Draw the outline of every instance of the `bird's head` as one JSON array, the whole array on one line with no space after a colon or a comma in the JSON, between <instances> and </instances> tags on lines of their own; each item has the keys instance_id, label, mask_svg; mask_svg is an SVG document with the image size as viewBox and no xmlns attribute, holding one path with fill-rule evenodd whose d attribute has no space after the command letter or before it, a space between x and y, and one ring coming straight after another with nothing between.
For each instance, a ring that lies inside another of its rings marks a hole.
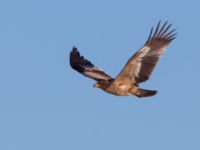
<instances>
[{"instance_id":1,"label":"bird's head","mask_svg":"<svg viewBox=\"0 0 200 150\"><path fill-rule=\"evenodd\" d=\"M93 86L93 87L98 88L100 88L100 85L97 81Z\"/></svg>"},{"instance_id":2,"label":"bird's head","mask_svg":"<svg viewBox=\"0 0 200 150\"><path fill-rule=\"evenodd\" d=\"M94 87L102 89L106 89L110 84L111 82L106 80L102 80L97 82L94 84Z\"/></svg>"}]
</instances>

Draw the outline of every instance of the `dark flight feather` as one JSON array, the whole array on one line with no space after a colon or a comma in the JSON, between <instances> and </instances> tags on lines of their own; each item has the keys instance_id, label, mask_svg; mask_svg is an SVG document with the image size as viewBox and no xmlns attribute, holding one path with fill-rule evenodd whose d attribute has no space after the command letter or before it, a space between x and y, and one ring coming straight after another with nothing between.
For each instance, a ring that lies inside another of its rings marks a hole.
<instances>
[{"instance_id":1,"label":"dark flight feather","mask_svg":"<svg viewBox=\"0 0 200 150\"><path fill-rule=\"evenodd\" d=\"M86 76L93 79L98 81L103 80L109 80L113 78L110 76L101 69L98 68L93 65L90 61L86 59L82 56L80 54L76 47L73 47L71 52L70 53L70 64L73 69Z\"/></svg>"}]
</instances>

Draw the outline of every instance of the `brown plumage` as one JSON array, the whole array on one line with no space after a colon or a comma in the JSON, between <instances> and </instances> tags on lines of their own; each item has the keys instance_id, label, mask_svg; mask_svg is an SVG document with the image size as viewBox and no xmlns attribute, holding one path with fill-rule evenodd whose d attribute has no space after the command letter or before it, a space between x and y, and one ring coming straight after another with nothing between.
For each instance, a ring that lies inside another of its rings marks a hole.
<instances>
[{"instance_id":1,"label":"brown plumage","mask_svg":"<svg viewBox=\"0 0 200 150\"><path fill-rule=\"evenodd\" d=\"M137 51L128 61L127 63L115 79L113 78L102 70L93 65L93 64L82 56L80 54L74 46L70 54L70 63L71 67L80 73L84 75L97 81L95 86L109 93L120 96L134 95L138 97L144 97L156 95L157 91L153 90L147 90L139 88L139 84L144 81L148 80L160 57L170 42L175 39L175 29L169 30L171 26L166 21L160 28L160 21L154 32L152 28L148 39L142 48Z\"/></svg>"}]
</instances>

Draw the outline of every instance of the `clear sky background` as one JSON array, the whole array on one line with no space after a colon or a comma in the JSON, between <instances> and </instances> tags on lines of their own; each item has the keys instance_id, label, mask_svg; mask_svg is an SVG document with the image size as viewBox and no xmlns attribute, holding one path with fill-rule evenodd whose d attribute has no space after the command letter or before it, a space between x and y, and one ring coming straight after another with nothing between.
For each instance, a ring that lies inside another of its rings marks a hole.
<instances>
[{"instance_id":1,"label":"clear sky background","mask_svg":"<svg viewBox=\"0 0 200 150\"><path fill-rule=\"evenodd\" d=\"M199 47L200 23L200 4L199 0L181 1L169 0L165 1L155 0L148 1L142 0L125 0L121 1L107 0L96 1L88 0L59 0L55 1L49 0L1 0L0 5L0 131L0 150L7 150L124 150L196 150L200 150L200 78L200 51ZM69 53L73 45L77 46L82 55L115 77L131 55L143 45L149 34L151 27L156 25L160 19L164 21L168 20L178 32L178 37L170 45L154 71L149 81L141 85L143 88L159 90L157 96L141 99L133 96L127 97L119 97L111 95L92 87L95 82L82 76L69 67Z\"/></svg>"}]
</instances>

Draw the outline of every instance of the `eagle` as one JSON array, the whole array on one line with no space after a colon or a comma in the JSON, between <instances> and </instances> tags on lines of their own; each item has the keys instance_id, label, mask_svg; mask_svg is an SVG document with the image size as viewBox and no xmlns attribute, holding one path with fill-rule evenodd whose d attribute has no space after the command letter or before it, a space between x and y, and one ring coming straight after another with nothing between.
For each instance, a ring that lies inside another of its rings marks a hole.
<instances>
[{"instance_id":1,"label":"eagle","mask_svg":"<svg viewBox=\"0 0 200 150\"><path fill-rule=\"evenodd\" d=\"M117 75L115 79L101 69L97 67L90 61L83 57L79 52L76 47L73 47L70 53L70 57L69 59L71 67L75 70L89 78L96 80L96 84L94 84L94 87L99 88L111 94L118 96L126 96L133 95L139 97L139 98L144 97L153 96L158 92L155 90L150 90L139 88L139 84L148 80L160 57L164 52L166 48L170 43L172 41L176 38L177 32L176 34L176 29L171 29L172 24L170 24L166 21L162 26L160 20L155 29L152 27L149 35L147 40L143 46L129 59L123 68L118 75Z\"/></svg>"}]
</instances>

